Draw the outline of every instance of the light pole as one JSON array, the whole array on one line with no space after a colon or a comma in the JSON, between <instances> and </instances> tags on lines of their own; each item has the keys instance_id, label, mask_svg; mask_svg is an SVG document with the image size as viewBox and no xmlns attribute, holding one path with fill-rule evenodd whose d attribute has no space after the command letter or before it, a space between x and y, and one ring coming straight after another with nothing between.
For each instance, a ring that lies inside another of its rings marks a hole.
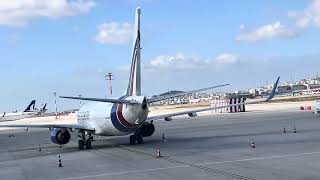
<instances>
[{"instance_id":1,"label":"light pole","mask_svg":"<svg viewBox=\"0 0 320 180\"><path fill-rule=\"evenodd\" d=\"M111 73L107 73L109 74L105 75L105 78L108 82L109 80L109 84L110 94L112 98L112 80L115 80L111 77L115 76Z\"/></svg>"},{"instance_id":2,"label":"light pole","mask_svg":"<svg viewBox=\"0 0 320 180\"><path fill-rule=\"evenodd\" d=\"M57 104L56 97L57 93L55 92L53 92L54 97L55 109L55 119L57 119Z\"/></svg>"},{"instance_id":3,"label":"light pole","mask_svg":"<svg viewBox=\"0 0 320 180\"><path fill-rule=\"evenodd\" d=\"M80 105L79 110L81 108L82 104L82 102L80 98L79 107ZM78 97L81 98L82 96L82 94L79 94Z\"/></svg>"}]
</instances>

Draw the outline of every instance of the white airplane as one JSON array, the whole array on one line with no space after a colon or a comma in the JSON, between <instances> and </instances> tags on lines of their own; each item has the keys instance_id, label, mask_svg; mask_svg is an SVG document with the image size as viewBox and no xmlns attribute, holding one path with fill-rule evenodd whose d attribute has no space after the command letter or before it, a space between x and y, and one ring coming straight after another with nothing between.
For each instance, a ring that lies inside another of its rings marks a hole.
<instances>
[{"instance_id":1,"label":"white airplane","mask_svg":"<svg viewBox=\"0 0 320 180\"><path fill-rule=\"evenodd\" d=\"M47 104L46 104L39 110L35 108L35 106L36 100L32 100L28 106L24 111L18 112L7 113L5 112L1 114L0 115L0 122L5 121L11 121L20 120L20 119L33 117L37 115L39 115L43 113L47 110L46 107Z\"/></svg>"},{"instance_id":2,"label":"white airplane","mask_svg":"<svg viewBox=\"0 0 320 180\"><path fill-rule=\"evenodd\" d=\"M226 84L185 92L168 95L149 98L141 94L141 69L140 54L141 50L140 43L140 19L141 9L137 7L136 12L133 47L131 68L129 82L125 95L117 99L90 98L82 97L69 97L63 96L60 98L65 98L92 101L94 102L84 105L79 109L77 116L77 124L37 124L33 125L29 124L11 125L0 125L0 127L50 128L51 133L51 138L52 142L60 145L67 144L71 138L70 131L78 130L79 135L78 146L79 150L84 148L91 149L91 143L93 139L93 135L108 136L120 136L132 134L130 137L130 144L143 143L143 137L151 136L155 132L154 120L161 120L171 121L173 116L186 115L186 114L192 117L196 116L198 112L246 104L251 104L249 103L241 103L234 105L216 107L185 111L154 116L148 116L149 111L148 104L170 98L182 96L199 92L228 85ZM279 79L278 79L271 94L267 99L253 102L252 103L264 101L268 101L273 98Z\"/></svg>"}]
</instances>

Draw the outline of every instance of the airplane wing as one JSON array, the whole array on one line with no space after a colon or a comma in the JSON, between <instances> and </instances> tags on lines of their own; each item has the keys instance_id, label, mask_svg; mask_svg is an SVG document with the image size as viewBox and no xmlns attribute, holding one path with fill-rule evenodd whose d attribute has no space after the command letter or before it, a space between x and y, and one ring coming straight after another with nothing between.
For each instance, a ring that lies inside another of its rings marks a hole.
<instances>
[{"instance_id":1,"label":"airplane wing","mask_svg":"<svg viewBox=\"0 0 320 180\"><path fill-rule=\"evenodd\" d=\"M271 100L275 95L275 94L278 84L280 78L279 76L276 82L273 87L271 94L270 93L269 97L263 99L251 101L250 102L242 103L235 104L222 106L216 107L210 107L201 109L191 110L179 112L166 114L154 116L151 116L147 118L147 121L150 121L164 119L170 121L171 119L171 117L183 115L187 115L186 114L192 117L197 115L194 113L200 112L212 110L225 108L237 106L242 105L253 104L261 102L267 102Z\"/></svg>"},{"instance_id":2,"label":"airplane wing","mask_svg":"<svg viewBox=\"0 0 320 180\"><path fill-rule=\"evenodd\" d=\"M90 131L94 131L94 128L88 127L83 125L75 124L11 124L13 125L7 124L0 124L0 128L3 127L24 128L50 128L48 129L57 128L75 129L81 129Z\"/></svg>"},{"instance_id":3,"label":"airplane wing","mask_svg":"<svg viewBox=\"0 0 320 180\"><path fill-rule=\"evenodd\" d=\"M231 84L221 84L223 85L218 85L210 87L198 89L190 91L189 91L178 93L168 95L160 96L155 97L148 99L148 103L156 102L159 101L172 98L186 95L193 94L199 92L206 91L208 90L217 88L229 85Z\"/></svg>"}]
</instances>

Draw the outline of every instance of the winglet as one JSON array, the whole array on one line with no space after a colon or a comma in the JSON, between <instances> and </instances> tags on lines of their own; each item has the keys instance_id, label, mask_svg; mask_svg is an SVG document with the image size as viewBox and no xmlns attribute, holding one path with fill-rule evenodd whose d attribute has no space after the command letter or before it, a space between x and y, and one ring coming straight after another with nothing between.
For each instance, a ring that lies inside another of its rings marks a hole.
<instances>
[{"instance_id":1,"label":"winglet","mask_svg":"<svg viewBox=\"0 0 320 180\"><path fill-rule=\"evenodd\" d=\"M277 80L274 85L272 91L270 95L266 100L266 101L270 101L275 95L277 87L279 82L280 76L277 78Z\"/></svg>"}]
</instances>

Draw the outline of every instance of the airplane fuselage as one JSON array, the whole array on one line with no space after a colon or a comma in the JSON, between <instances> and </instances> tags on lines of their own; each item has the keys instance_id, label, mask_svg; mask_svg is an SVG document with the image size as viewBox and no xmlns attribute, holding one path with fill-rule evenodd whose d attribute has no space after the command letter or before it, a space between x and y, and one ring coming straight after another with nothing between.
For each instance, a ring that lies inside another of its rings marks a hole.
<instances>
[{"instance_id":1,"label":"airplane fuselage","mask_svg":"<svg viewBox=\"0 0 320 180\"><path fill-rule=\"evenodd\" d=\"M114 104L99 102L94 102L86 104L81 107L78 112L77 119L79 124L95 129L94 134L98 135L111 136L115 136L131 134L136 130L140 128L147 118L148 114L148 107L145 101L145 96L123 96L118 99L125 100L134 100L140 103L136 104L122 104L114 103Z\"/></svg>"}]
</instances>

